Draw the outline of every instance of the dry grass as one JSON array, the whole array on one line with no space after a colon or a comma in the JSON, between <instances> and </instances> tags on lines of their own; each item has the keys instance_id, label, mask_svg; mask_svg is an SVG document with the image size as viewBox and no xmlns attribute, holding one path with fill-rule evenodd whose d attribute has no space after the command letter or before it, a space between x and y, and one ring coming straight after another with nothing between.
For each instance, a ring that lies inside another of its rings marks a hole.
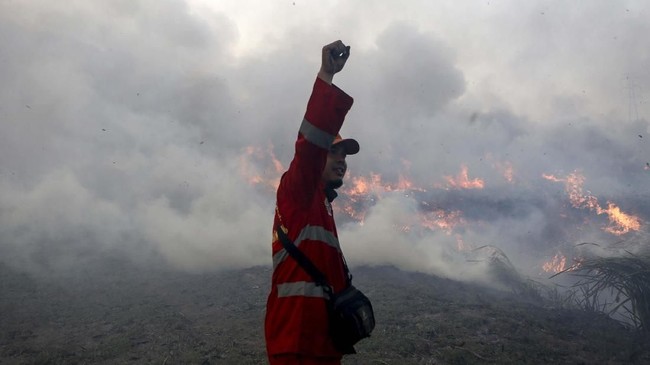
<instances>
[{"instance_id":1,"label":"dry grass","mask_svg":"<svg viewBox=\"0 0 650 365\"><path fill-rule=\"evenodd\" d=\"M512 263L504 252L496 246L488 245L484 245L473 250L474 253L481 252L486 257L482 260L487 262L488 266L488 274L491 276L492 280L510 290L516 295L523 299L540 301L542 298L542 292L547 291L546 287L542 284L526 277L521 274Z\"/></svg>"},{"instance_id":2,"label":"dry grass","mask_svg":"<svg viewBox=\"0 0 650 365\"><path fill-rule=\"evenodd\" d=\"M630 322L637 328L645 332L650 332L650 255L638 256L628 252L625 257L599 257L582 260L579 264L554 275L567 274L573 275L579 279L573 286L576 291L576 302L583 310L604 312L611 316L618 314Z\"/></svg>"}]
</instances>

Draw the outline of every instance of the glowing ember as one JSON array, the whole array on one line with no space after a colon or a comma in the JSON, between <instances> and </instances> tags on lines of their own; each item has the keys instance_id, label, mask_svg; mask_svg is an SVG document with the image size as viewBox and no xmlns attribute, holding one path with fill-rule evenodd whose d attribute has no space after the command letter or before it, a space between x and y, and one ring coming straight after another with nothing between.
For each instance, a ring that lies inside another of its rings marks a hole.
<instances>
[{"instance_id":1,"label":"glowing ember","mask_svg":"<svg viewBox=\"0 0 650 365\"><path fill-rule=\"evenodd\" d=\"M449 187L460 189L484 189L484 184L483 180L477 178L470 180L468 176L468 169L465 165L461 166L461 171L457 177L445 176L445 180L447 181Z\"/></svg>"},{"instance_id":2,"label":"glowing ember","mask_svg":"<svg viewBox=\"0 0 650 365\"><path fill-rule=\"evenodd\" d=\"M464 223L460 211L446 212L442 209L433 211L420 214L420 221L422 226L431 230L442 229L446 234L451 234L454 228L460 224Z\"/></svg>"},{"instance_id":3,"label":"glowing ember","mask_svg":"<svg viewBox=\"0 0 650 365\"><path fill-rule=\"evenodd\" d=\"M566 257L560 253L557 253L550 261L546 262L541 266L543 270L548 273L558 273L564 271L566 268Z\"/></svg>"},{"instance_id":4,"label":"glowing ember","mask_svg":"<svg viewBox=\"0 0 650 365\"><path fill-rule=\"evenodd\" d=\"M355 209L352 204L347 204L345 205L335 205L334 208L335 212L343 213L352 219L356 221L361 225L363 225L367 211L366 209Z\"/></svg>"},{"instance_id":5,"label":"glowing ember","mask_svg":"<svg viewBox=\"0 0 650 365\"><path fill-rule=\"evenodd\" d=\"M565 180L558 178L553 175L547 174L543 174L542 177L550 181L557 182L564 182Z\"/></svg>"}]
</instances>

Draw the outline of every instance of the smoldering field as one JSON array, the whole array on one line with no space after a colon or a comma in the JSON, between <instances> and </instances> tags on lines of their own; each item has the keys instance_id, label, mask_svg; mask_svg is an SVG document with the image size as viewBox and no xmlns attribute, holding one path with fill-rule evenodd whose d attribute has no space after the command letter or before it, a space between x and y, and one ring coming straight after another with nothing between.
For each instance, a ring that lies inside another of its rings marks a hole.
<instances>
[{"instance_id":1,"label":"smoldering field","mask_svg":"<svg viewBox=\"0 0 650 365\"><path fill-rule=\"evenodd\" d=\"M605 214L596 214L589 208L572 204L565 184L550 183L540 198L529 192L501 196L488 190L390 188L380 184L355 195L351 178L349 189L337 202L343 248L352 266L356 284L372 298L379 322L374 336L358 346L359 354L345 359L344 364L479 364L483 363L528 364L643 364L650 361L646 336L632 328L630 323L612 319L597 309L587 311L567 295L567 286L574 280L566 274L549 280L551 274L571 264L571 258L645 251L648 245L643 229L615 235L605 230L613 224ZM64 231L47 225L13 230L17 241L3 246L0 292L1 362L9 364L68 364L75 363L118 364L264 364L263 317L272 268L237 261L237 257L255 258L255 251L236 246L251 232L221 232L222 226L211 227L204 216L205 227L171 220L154 232L160 237L176 232L166 241L155 243L144 237L134 240L135 230L118 235L110 229L110 219L88 228L88 216L78 216L85 229ZM36 210L28 212L37 222L62 221L72 218ZM603 245L575 245L575 238L588 235ZM213 252L209 236L220 237L232 234L231 240L214 242L224 253ZM268 191L261 182L246 188L263 198ZM210 212L211 203L200 208L189 206L187 215ZM80 194L69 194L65 199L67 205L79 204ZM97 233L108 232L116 241L100 241ZM621 201L629 206L643 211L642 203ZM86 211L89 216L102 212L101 207ZM203 249L191 237L207 242ZM566 261L553 260L559 253ZM614 241L607 251L607 238ZM272 206L266 211L270 221ZM163 250L165 242L174 246Z\"/></svg>"},{"instance_id":2,"label":"smoldering field","mask_svg":"<svg viewBox=\"0 0 650 365\"><path fill-rule=\"evenodd\" d=\"M263 315L271 267L261 267L189 274L150 261L136 263L119 256L105 254L103 258L92 260L89 265L46 277L33 277L0 265L2 295L0 301L2 331L0 335L0 361L4 364L261 364L266 362L263 335ZM357 347L359 354L344 358L344 364L605 364L644 364L650 360L646 338L599 313L580 310L564 306L558 301L541 300L537 297L492 290L485 287L384 266L354 268L355 282L373 301L378 322L375 333Z\"/></svg>"},{"instance_id":3,"label":"smoldering field","mask_svg":"<svg viewBox=\"0 0 650 365\"><path fill-rule=\"evenodd\" d=\"M579 5L508 2L462 6L450 3L413 2L413 8L373 4L336 3L337 18L301 2L272 5L170 0L72 2L66 7L39 1L0 2L0 262L2 266L2 357L12 363L155 362L257 363L264 357L260 323L269 278L270 244L275 185L293 155L293 144L320 60L320 47L338 37L353 47L350 61L334 82L356 99L341 133L360 140L361 154L349 157L349 175L335 206L341 240L347 258L376 298L381 317L378 338L361 348L378 363L459 363L499 358L494 348L518 358L541 342L540 357L588 363L642 361L628 332L612 321L585 320L606 326L612 346L591 347L587 342L606 338L568 324L586 314L548 312L512 297L492 296L494 288L510 293L521 283L570 284L568 276L548 277L583 257L640 254L646 251L650 201L650 128L645 92L650 76L647 66L649 48L638 34L648 34L648 5L643 2ZM490 276L493 257L507 258L509 277ZM533 330L515 339L499 329L500 322ZM533 336L536 326L565 340L560 346ZM520 353L512 344L527 337ZM512 323L512 313L522 314L522 322ZM478 347L464 347L472 337Z\"/></svg>"}]
</instances>

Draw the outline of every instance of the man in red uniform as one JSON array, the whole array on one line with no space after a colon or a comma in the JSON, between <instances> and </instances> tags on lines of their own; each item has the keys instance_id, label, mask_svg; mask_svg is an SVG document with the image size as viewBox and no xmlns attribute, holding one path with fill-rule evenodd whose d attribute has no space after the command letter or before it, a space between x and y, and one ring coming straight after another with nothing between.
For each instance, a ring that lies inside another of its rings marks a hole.
<instances>
[{"instance_id":1,"label":"man in red uniform","mask_svg":"<svg viewBox=\"0 0 650 365\"><path fill-rule=\"evenodd\" d=\"M337 41L323 47L321 65L295 145L295 155L287 171L283 174L277 192L277 202L273 228L280 226L299 250L303 252L324 275L335 293L345 289L348 280L331 207L331 202L336 196L334 189L340 187L347 168L345 157L359 152L359 145L354 139L342 139L339 134L346 115L353 103L353 99L332 83L334 74L342 70L349 56L350 47ZM328 332L328 313L323 289L314 282L312 277L286 252L274 229L272 248L273 258L272 288L268 298L265 322L265 335L270 365L340 364L343 354L334 347Z\"/></svg>"}]
</instances>

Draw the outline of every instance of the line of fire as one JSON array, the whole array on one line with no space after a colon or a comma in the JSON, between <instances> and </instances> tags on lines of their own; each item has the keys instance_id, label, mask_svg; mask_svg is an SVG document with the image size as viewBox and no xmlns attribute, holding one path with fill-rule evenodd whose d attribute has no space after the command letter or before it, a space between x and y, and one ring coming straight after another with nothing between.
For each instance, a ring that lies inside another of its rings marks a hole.
<instances>
[{"instance_id":1,"label":"line of fire","mask_svg":"<svg viewBox=\"0 0 650 365\"><path fill-rule=\"evenodd\" d=\"M495 181L475 176L467 165L460 164L454 174L440 174L436 180L426 184L418 184L405 173L398 173L389 178L379 173L358 174L350 170L333 209L343 229L369 224L382 202L397 198L410 203L410 210L396 213L404 216L397 219L381 220L382 224L388 221L397 237L404 237L401 243L410 242L434 246L431 251L442 255L456 267L467 266L468 271L488 273L479 279L508 290L536 293L541 289L551 296L560 295L576 301L575 292L587 293L582 303L601 303L611 317L638 328L650 329L650 324L638 314L639 298L633 293L627 293L625 284L617 286L615 280L623 280L644 262L636 253L642 253L648 236L646 218L650 213L637 203L611 197L599 198L588 190L589 180L579 169L563 174L542 173L535 179L520 177L511 162L494 162L494 158L488 157ZM248 147L241 155L241 176L271 201L285 167L276 156L273 145L263 147ZM603 283L616 286L616 294L604 288ZM405 171L409 171L411 163L402 159ZM623 268L623 272L608 272L612 267ZM620 296L628 296L622 303ZM633 315L619 314L626 311Z\"/></svg>"},{"instance_id":2,"label":"line of fire","mask_svg":"<svg viewBox=\"0 0 650 365\"><path fill-rule=\"evenodd\" d=\"M484 218L474 216L470 219L466 218L469 204L461 202L472 199L472 190L485 190L487 185L483 178L471 177L467 166L461 165L456 176L441 176L441 182L425 186L419 186L401 173L395 182L386 181L379 173L370 173L366 176L354 175L349 176L338 201L335 210L343 224L356 224L363 225L367 215L374 205L388 194L401 194L415 198L419 206L417 220L401 226L393 227L398 231L406 233L417 231L439 231L455 238L457 251L469 251L486 243L479 242L467 242L462 234L469 229L471 224L485 224ZM616 203L608 201L604 204L599 203L599 199L583 189L587 178L577 170L563 176L542 173L539 179L563 185L567 204L557 214L564 221L564 230L575 229L574 233L568 232L562 239L567 243L565 248L557 248L552 255L538 264L541 273L559 273L573 265L577 267L582 259L578 256L570 257L564 251L572 251L571 238L579 239L579 233L601 221L599 229L615 237L623 237L632 233L643 233L645 223L640 217L622 210ZM275 156L273 146L264 147L247 147L241 157L241 174L250 183L269 193L272 199L281 175L287 169ZM494 168L500 172L504 180L511 184L515 183L515 172L511 162L495 163ZM446 196L437 202L436 197ZM496 206L504 203L495 201Z\"/></svg>"}]
</instances>

